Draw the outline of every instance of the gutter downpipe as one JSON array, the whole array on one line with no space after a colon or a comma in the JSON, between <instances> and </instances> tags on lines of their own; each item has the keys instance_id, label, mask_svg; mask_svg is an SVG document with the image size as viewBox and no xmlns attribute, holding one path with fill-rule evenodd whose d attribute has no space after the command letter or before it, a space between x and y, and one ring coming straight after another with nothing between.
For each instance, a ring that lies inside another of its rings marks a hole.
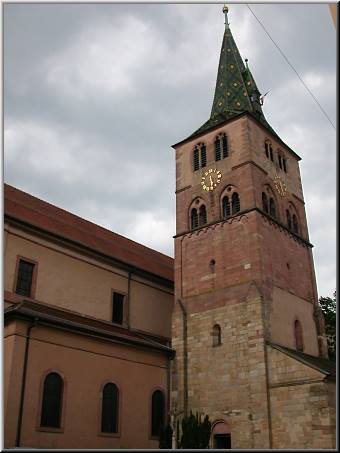
<instances>
[{"instance_id":1,"label":"gutter downpipe","mask_svg":"<svg viewBox=\"0 0 340 453\"><path fill-rule=\"evenodd\" d=\"M183 380L184 402L183 400L184 406L184 416L187 416L188 410L188 361L187 338L187 312L181 300L179 299L178 298L178 302L183 314Z\"/></svg>"},{"instance_id":2,"label":"gutter downpipe","mask_svg":"<svg viewBox=\"0 0 340 453\"><path fill-rule=\"evenodd\" d=\"M27 329L26 340L24 359L23 370L20 401L18 421L16 440L15 448L20 447L21 437L22 423L23 413L23 409L25 393L27 370L28 357L30 340L30 336L32 328L36 327L38 322L37 316Z\"/></svg>"}]
</instances>

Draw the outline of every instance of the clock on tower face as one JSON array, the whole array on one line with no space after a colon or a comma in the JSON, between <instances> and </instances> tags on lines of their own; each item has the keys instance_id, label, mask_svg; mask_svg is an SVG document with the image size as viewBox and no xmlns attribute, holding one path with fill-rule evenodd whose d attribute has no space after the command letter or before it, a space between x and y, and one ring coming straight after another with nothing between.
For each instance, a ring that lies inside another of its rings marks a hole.
<instances>
[{"instance_id":1,"label":"clock on tower face","mask_svg":"<svg viewBox=\"0 0 340 453\"><path fill-rule=\"evenodd\" d=\"M276 189L280 196L284 197L285 196L287 192L287 188L284 182L280 176L275 176L274 180L274 184Z\"/></svg>"},{"instance_id":2,"label":"clock on tower face","mask_svg":"<svg viewBox=\"0 0 340 453\"><path fill-rule=\"evenodd\" d=\"M201 183L203 190L209 192L209 191L213 191L218 185L221 181L222 175L221 171L220 171L215 168L214 169L210 169L206 171L202 177L201 182Z\"/></svg>"}]
</instances>

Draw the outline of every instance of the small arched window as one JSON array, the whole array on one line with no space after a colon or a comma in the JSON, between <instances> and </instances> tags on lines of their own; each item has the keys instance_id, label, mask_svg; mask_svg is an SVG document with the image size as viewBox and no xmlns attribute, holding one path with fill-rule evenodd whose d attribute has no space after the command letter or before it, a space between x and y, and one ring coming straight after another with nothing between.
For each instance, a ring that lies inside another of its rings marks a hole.
<instances>
[{"instance_id":1,"label":"small arched window","mask_svg":"<svg viewBox=\"0 0 340 453\"><path fill-rule=\"evenodd\" d=\"M157 390L152 393L152 402L151 425L151 433L152 437L159 437L162 429L163 429L165 420L165 403L163 391Z\"/></svg>"},{"instance_id":2,"label":"small arched window","mask_svg":"<svg viewBox=\"0 0 340 453\"><path fill-rule=\"evenodd\" d=\"M191 210L191 229L194 229L198 227L198 215L196 207Z\"/></svg>"},{"instance_id":3,"label":"small arched window","mask_svg":"<svg viewBox=\"0 0 340 453\"><path fill-rule=\"evenodd\" d=\"M276 218L276 208L275 203L273 198L270 198L269 205L269 212L270 216L273 216L271 217Z\"/></svg>"},{"instance_id":4,"label":"small arched window","mask_svg":"<svg viewBox=\"0 0 340 453\"><path fill-rule=\"evenodd\" d=\"M301 351L305 350L304 349L303 342L303 333L301 324L299 320L295 320L294 325L294 332L295 340L296 350Z\"/></svg>"},{"instance_id":5,"label":"small arched window","mask_svg":"<svg viewBox=\"0 0 340 453\"><path fill-rule=\"evenodd\" d=\"M63 395L63 388L64 386L62 377L56 372L50 372L46 377L44 381L42 402L41 417L40 426L45 427L60 428L61 424L62 401Z\"/></svg>"},{"instance_id":6,"label":"small arched window","mask_svg":"<svg viewBox=\"0 0 340 453\"><path fill-rule=\"evenodd\" d=\"M119 398L119 391L116 385L112 383L107 383L104 387L102 393L102 406L101 429L102 433L118 433L118 420Z\"/></svg>"},{"instance_id":7,"label":"small arched window","mask_svg":"<svg viewBox=\"0 0 340 453\"><path fill-rule=\"evenodd\" d=\"M292 217L292 222L293 232L297 234L299 233L299 229L298 224L297 217L294 213Z\"/></svg>"},{"instance_id":8,"label":"small arched window","mask_svg":"<svg viewBox=\"0 0 340 453\"><path fill-rule=\"evenodd\" d=\"M286 210L287 224L288 228L291 229L292 229L292 222L291 215L289 211L290 210Z\"/></svg>"},{"instance_id":9,"label":"small arched window","mask_svg":"<svg viewBox=\"0 0 340 453\"><path fill-rule=\"evenodd\" d=\"M240 199L238 193L234 192L232 196L232 213L233 215L240 211Z\"/></svg>"},{"instance_id":10,"label":"small arched window","mask_svg":"<svg viewBox=\"0 0 340 453\"><path fill-rule=\"evenodd\" d=\"M212 335L212 343L213 347L214 347L218 346L222 344L221 337L221 327L217 324L215 324L213 328Z\"/></svg>"},{"instance_id":11,"label":"small arched window","mask_svg":"<svg viewBox=\"0 0 340 453\"><path fill-rule=\"evenodd\" d=\"M199 209L199 224L200 226L206 224L207 222L207 216L206 209L205 205L202 205Z\"/></svg>"},{"instance_id":12,"label":"small arched window","mask_svg":"<svg viewBox=\"0 0 340 453\"><path fill-rule=\"evenodd\" d=\"M229 198L228 196L225 196L222 201L222 206L223 218L227 218L228 217L231 215L231 208Z\"/></svg>"},{"instance_id":13,"label":"small arched window","mask_svg":"<svg viewBox=\"0 0 340 453\"><path fill-rule=\"evenodd\" d=\"M267 196L263 191L262 193L262 203L263 211L267 213L268 213L268 201Z\"/></svg>"}]
</instances>

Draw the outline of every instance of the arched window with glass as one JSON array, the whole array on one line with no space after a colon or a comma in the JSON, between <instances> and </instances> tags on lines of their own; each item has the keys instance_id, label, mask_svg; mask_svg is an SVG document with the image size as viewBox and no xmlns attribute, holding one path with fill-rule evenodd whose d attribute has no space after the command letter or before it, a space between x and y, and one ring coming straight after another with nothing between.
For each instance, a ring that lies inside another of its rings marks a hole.
<instances>
[{"instance_id":1,"label":"arched window with glass","mask_svg":"<svg viewBox=\"0 0 340 453\"><path fill-rule=\"evenodd\" d=\"M276 218L276 207L275 202L273 198L270 198L269 205L269 213L271 217Z\"/></svg>"},{"instance_id":2,"label":"arched window with glass","mask_svg":"<svg viewBox=\"0 0 340 453\"><path fill-rule=\"evenodd\" d=\"M43 386L42 404L41 413L40 426L43 427L60 428L61 424L62 405L64 384L62 377L56 372L50 372L45 378Z\"/></svg>"},{"instance_id":3,"label":"arched window with glass","mask_svg":"<svg viewBox=\"0 0 340 453\"><path fill-rule=\"evenodd\" d=\"M266 193L262 192L262 207L264 212L267 213L268 213L268 201Z\"/></svg>"},{"instance_id":4,"label":"arched window with glass","mask_svg":"<svg viewBox=\"0 0 340 453\"><path fill-rule=\"evenodd\" d=\"M106 433L117 433L118 431L119 402L119 391L117 386L114 383L110 382L103 387L102 394L102 400L101 423L101 432Z\"/></svg>"},{"instance_id":5,"label":"arched window with glass","mask_svg":"<svg viewBox=\"0 0 340 453\"><path fill-rule=\"evenodd\" d=\"M161 432L164 427L165 421L165 400L164 393L160 390L156 390L152 393L151 410L151 436L154 437L159 438Z\"/></svg>"},{"instance_id":6,"label":"arched window with glass","mask_svg":"<svg viewBox=\"0 0 340 453\"><path fill-rule=\"evenodd\" d=\"M199 209L199 226L202 226L206 224L207 222L207 214L205 205L201 205Z\"/></svg>"},{"instance_id":7,"label":"arched window with glass","mask_svg":"<svg viewBox=\"0 0 340 453\"><path fill-rule=\"evenodd\" d=\"M232 213L233 215L239 212L240 210L240 200L239 196L237 192L234 192L232 195Z\"/></svg>"},{"instance_id":8,"label":"arched window with glass","mask_svg":"<svg viewBox=\"0 0 340 453\"><path fill-rule=\"evenodd\" d=\"M230 216L231 214L231 210L230 201L228 196L224 196L222 202L222 212L223 218L226 218Z\"/></svg>"}]
</instances>

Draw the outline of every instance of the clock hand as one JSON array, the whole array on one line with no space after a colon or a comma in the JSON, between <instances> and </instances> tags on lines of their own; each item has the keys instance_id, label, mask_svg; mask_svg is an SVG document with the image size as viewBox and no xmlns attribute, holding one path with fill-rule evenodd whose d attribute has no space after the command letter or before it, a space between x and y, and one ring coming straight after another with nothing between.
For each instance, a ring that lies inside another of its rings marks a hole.
<instances>
[{"instance_id":1,"label":"clock hand","mask_svg":"<svg viewBox=\"0 0 340 453\"><path fill-rule=\"evenodd\" d=\"M213 187L213 182L211 176L210 177L211 187Z\"/></svg>"}]
</instances>

